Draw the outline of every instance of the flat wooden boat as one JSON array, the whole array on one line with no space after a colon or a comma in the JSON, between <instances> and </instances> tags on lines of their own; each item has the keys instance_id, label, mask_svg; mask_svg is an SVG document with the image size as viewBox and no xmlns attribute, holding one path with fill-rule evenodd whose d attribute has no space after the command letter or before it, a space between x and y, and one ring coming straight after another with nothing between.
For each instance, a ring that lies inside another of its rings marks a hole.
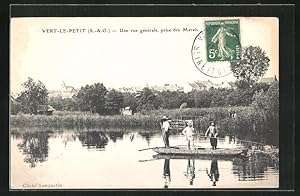
<instances>
[{"instance_id":1,"label":"flat wooden boat","mask_svg":"<svg viewBox=\"0 0 300 196\"><path fill-rule=\"evenodd\" d=\"M207 160L216 158L218 160L231 161L237 158L240 159L248 158L246 156L242 154L238 155L230 155L226 156L222 155L221 156L215 155L185 155L167 154L155 154L154 156L153 154L153 159L157 160L160 159L180 159L185 160L189 159L194 160Z\"/></svg>"},{"instance_id":2,"label":"flat wooden boat","mask_svg":"<svg viewBox=\"0 0 300 196\"><path fill-rule=\"evenodd\" d=\"M231 156L242 155L246 154L247 150L246 148L216 148L218 149L204 148L197 147L194 149L187 149L187 147L155 147L157 148L153 148L152 150L159 154L166 155L184 155L182 156L188 155L197 156L206 155L225 156Z\"/></svg>"}]
</instances>

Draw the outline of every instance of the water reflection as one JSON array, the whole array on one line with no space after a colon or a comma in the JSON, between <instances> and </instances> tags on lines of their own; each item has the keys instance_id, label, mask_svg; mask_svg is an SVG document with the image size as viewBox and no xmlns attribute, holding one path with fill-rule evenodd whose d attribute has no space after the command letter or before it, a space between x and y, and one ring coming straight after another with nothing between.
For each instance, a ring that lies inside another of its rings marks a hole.
<instances>
[{"instance_id":1,"label":"water reflection","mask_svg":"<svg viewBox=\"0 0 300 196\"><path fill-rule=\"evenodd\" d=\"M231 135L229 135L228 138L228 144L235 144L236 143L236 139L235 136Z\"/></svg>"},{"instance_id":2,"label":"water reflection","mask_svg":"<svg viewBox=\"0 0 300 196\"><path fill-rule=\"evenodd\" d=\"M146 140L148 147L150 144L150 142L152 138L153 138L156 133L150 132L140 132L139 134Z\"/></svg>"},{"instance_id":3,"label":"water reflection","mask_svg":"<svg viewBox=\"0 0 300 196\"><path fill-rule=\"evenodd\" d=\"M135 132L131 132L129 136L131 142L133 142L134 139L137 133Z\"/></svg>"},{"instance_id":4,"label":"water reflection","mask_svg":"<svg viewBox=\"0 0 300 196\"><path fill-rule=\"evenodd\" d=\"M169 185L171 181L170 166L170 159L165 159L164 162L163 174L164 182L164 188L168 188Z\"/></svg>"},{"instance_id":5,"label":"water reflection","mask_svg":"<svg viewBox=\"0 0 300 196\"><path fill-rule=\"evenodd\" d=\"M268 167L272 167L274 170L278 169L278 165L274 164L273 164L272 160L268 157L262 154L255 154L257 155L253 155L247 159L234 159L233 162L233 173L238 176L238 180L241 181L253 181L266 179L264 174L266 170L267 172Z\"/></svg>"},{"instance_id":6,"label":"water reflection","mask_svg":"<svg viewBox=\"0 0 300 196\"><path fill-rule=\"evenodd\" d=\"M76 141L77 135L73 132L63 132L59 135L61 135L62 141L64 145L64 147L66 147L68 143L72 143L72 142Z\"/></svg>"},{"instance_id":7,"label":"water reflection","mask_svg":"<svg viewBox=\"0 0 300 196\"><path fill-rule=\"evenodd\" d=\"M78 135L78 139L81 141L82 145L88 148L89 149L94 148L99 149L103 148L107 145L108 141L108 139L104 132L100 131L85 131L87 132L82 132Z\"/></svg>"},{"instance_id":8,"label":"water reflection","mask_svg":"<svg viewBox=\"0 0 300 196\"><path fill-rule=\"evenodd\" d=\"M108 133L107 131L107 135L108 135L110 140L111 140L115 143L116 143L117 139L122 139L124 134L124 132L122 131L109 131Z\"/></svg>"},{"instance_id":9,"label":"water reflection","mask_svg":"<svg viewBox=\"0 0 300 196\"><path fill-rule=\"evenodd\" d=\"M196 156L160 155L156 154L151 150L139 152L138 150L151 142L151 147L155 146L159 146L162 142L160 133L131 130L122 132L118 131L83 130L66 130L60 131L52 129L55 131L41 130L36 131L30 130L22 131L24 130L11 131L12 147L12 160L15 164L11 167L15 171L14 180L17 182L24 182L28 179L35 178L39 180L61 175L62 170L52 170L60 164L67 164L71 163L74 167L70 167L64 168L64 172L70 175L64 176L65 180L64 183L78 183L73 177L74 172L81 176L83 180L81 185L89 187L93 185L98 188L125 188L120 179L124 176L132 176L132 180L127 182L126 186L139 188L148 187L153 183L154 188L205 188L209 187L228 188L226 186L239 188L244 185L249 186L258 186L255 181L262 180L263 186L276 186L278 175L278 163L277 165L265 156L256 154L246 159L227 157ZM235 144L235 138L228 137L220 142L223 146L229 147L236 146L227 144ZM180 145L184 140L180 136L171 137L172 141ZM140 178L145 170L147 174L147 178L141 181ZM140 159L149 159L149 155L154 157L149 161L139 162ZM79 154L82 160L74 163ZM122 156L116 156L112 153L122 153ZM41 171L46 177L39 177ZM38 170L30 169L39 165ZM208 142L202 143L202 139L197 141L204 145ZM99 150L93 150L86 154L90 148ZM103 174L103 178L99 179L99 174ZM19 166L23 164L27 166L26 168ZM172 167L170 167L170 161L172 158ZM48 164L38 164L46 161ZM248 181L239 184L238 181ZM89 162L92 155L93 161ZM20 156L22 152L26 156ZM171 171L172 173L172 184L171 181ZM109 183L109 187L104 186ZM86 168L88 164L88 173ZM99 172L94 175L95 171ZM118 175L122 172L122 176Z\"/></svg>"},{"instance_id":10,"label":"water reflection","mask_svg":"<svg viewBox=\"0 0 300 196\"><path fill-rule=\"evenodd\" d=\"M30 168L31 167L35 167L38 162L43 163L41 162L47 161L49 145L48 147L49 132L32 132L34 133L29 132L25 132L25 133L19 136L22 138L22 142L17 145L24 155L25 155L24 162L29 163Z\"/></svg>"},{"instance_id":11,"label":"water reflection","mask_svg":"<svg viewBox=\"0 0 300 196\"><path fill-rule=\"evenodd\" d=\"M212 186L216 186L216 182L219 181L219 177L220 175L218 165L218 160L215 158L214 157L211 161L211 162L210 172L209 173L207 168L206 171L206 172L210 180L213 183Z\"/></svg>"},{"instance_id":12,"label":"water reflection","mask_svg":"<svg viewBox=\"0 0 300 196\"><path fill-rule=\"evenodd\" d=\"M232 174L237 177L237 181L251 181L266 180L266 177L269 175L268 172L276 172L276 165L272 165L268 157L263 155L255 155L250 158L234 157L229 158L223 157L212 157L202 156L193 158L189 156L171 155L158 155L160 154L152 156L155 159L165 160L164 169L164 173L165 185L169 185L170 180L169 182L167 178L170 173L169 163L172 158L175 161L180 159L187 161L186 171L184 171L184 175L187 179L189 185L194 185L195 181L195 175L196 177L195 171L196 161L202 162L202 160L210 160L210 169L209 167L205 169L206 174L208 178L212 183L212 186L217 186L220 178L219 162L221 161L221 164L231 162L232 164ZM270 168L275 169L270 171ZM199 171L203 171L200 168Z\"/></svg>"},{"instance_id":13,"label":"water reflection","mask_svg":"<svg viewBox=\"0 0 300 196\"><path fill-rule=\"evenodd\" d=\"M192 159L188 159L187 166L187 170L185 174L185 176L186 176L188 180L190 185L193 185L193 182L195 178L195 161L194 159L190 160Z\"/></svg>"}]
</instances>

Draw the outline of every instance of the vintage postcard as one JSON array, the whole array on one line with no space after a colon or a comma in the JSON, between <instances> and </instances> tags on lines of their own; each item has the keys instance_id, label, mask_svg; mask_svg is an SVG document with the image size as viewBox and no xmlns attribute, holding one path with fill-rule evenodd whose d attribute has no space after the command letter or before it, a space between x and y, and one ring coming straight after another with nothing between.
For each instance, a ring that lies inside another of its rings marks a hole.
<instances>
[{"instance_id":1,"label":"vintage postcard","mask_svg":"<svg viewBox=\"0 0 300 196\"><path fill-rule=\"evenodd\" d=\"M274 17L17 17L12 17L10 21L10 190L54 189L233 189L279 188L279 19Z\"/></svg>"}]
</instances>

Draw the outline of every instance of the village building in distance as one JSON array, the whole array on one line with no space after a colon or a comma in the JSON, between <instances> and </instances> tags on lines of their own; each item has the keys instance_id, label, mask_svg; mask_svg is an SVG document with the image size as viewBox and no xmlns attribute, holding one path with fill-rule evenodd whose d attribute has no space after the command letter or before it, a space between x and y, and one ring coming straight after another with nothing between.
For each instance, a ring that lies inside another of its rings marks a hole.
<instances>
[{"instance_id":1,"label":"village building in distance","mask_svg":"<svg viewBox=\"0 0 300 196\"><path fill-rule=\"evenodd\" d=\"M120 112L122 115L133 115L133 112L131 108L129 107L131 106L127 106L127 107L121 109Z\"/></svg>"},{"instance_id":2,"label":"village building in distance","mask_svg":"<svg viewBox=\"0 0 300 196\"><path fill-rule=\"evenodd\" d=\"M192 91L197 91L208 90L212 88L219 89L223 88L226 89L235 89L237 88L234 82L226 82L218 83L214 83L209 80L205 81L196 81L192 83L190 83L188 84L192 87Z\"/></svg>"},{"instance_id":3,"label":"village building in distance","mask_svg":"<svg viewBox=\"0 0 300 196\"><path fill-rule=\"evenodd\" d=\"M179 86L176 84L165 84L162 86L156 85L150 86L148 85L144 86L126 87L119 88L118 90L123 93L138 93L140 92L146 87L153 91L163 92L164 91L179 91L183 92L184 91L184 87Z\"/></svg>"},{"instance_id":4,"label":"village building in distance","mask_svg":"<svg viewBox=\"0 0 300 196\"><path fill-rule=\"evenodd\" d=\"M272 82L277 81L278 81L277 76L276 78L276 74L274 77L265 77L260 80L259 83L264 83L270 85Z\"/></svg>"},{"instance_id":5,"label":"village building in distance","mask_svg":"<svg viewBox=\"0 0 300 196\"><path fill-rule=\"evenodd\" d=\"M184 87L179 86L176 84L167 84L167 83L163 85L156 85L150 86L148 85L144 86L126 87L118 88L117 90L123 93L134 93L138 94L146 87L153 91L161 92L165 91L178 92L184 92ZM230 81L232 82L227 82L215 83L209 80L205 81L200 81L199 80L188 84L192 87L191 91L199 91L208 90L212 88L217 89L236 89L237 87L235 83L236 82ZM64 99L67 98L72 98L78 91L78 89L77 89L72 86L66 85L64 81L63 81L62 85L62 89L58 90L53 90L49 91L49 97L60 97ZM270 84L275 81L278 81L276 75L273 77L264 77L257 82L261 83ZM121 115L133 115L133 112L129 105L120 110ZM46 113L49 115L51 115L55 109L50 108L48 107L53 107L51 106L44 107L46 106L43 107L48 109L42 109L38 112L41 113ZM110 88L107 90L111 90Z\"/></svg>"},{"instance_id":6,"label":"village building in distance","mask_svg":"<svg viewBox=\"0 0 300 196\"><path fill-rule=\"evenodd\" d=\"M48 95L50 97L62 97L63 99L66 98L72 98L74 94L75 95L78 91L78 89L77 89L72 86L66 85L64 81L63 81L62 85L62 89L58 90L49 90Z\"/></svg>"},{"instance_id":7,"label":"village building in distance","mask_svg":"<svg viewBox=\"0 0 300 196\"><path fill-rule=\"evenodd\" d=\"M212 88L217 89L236 89L237 87L235 83L236 82L231 82L213 83L212 81L208 80L206 81L194 81L193 83L189 83L189 84L192 88L192 92L193 90L197 91L208 90ZM264 83L270 85L272 82L277 81L278 81L276 75L273 77L266 77L262 78L257 82L262 83Z\"/></svg>"}]
</instances>

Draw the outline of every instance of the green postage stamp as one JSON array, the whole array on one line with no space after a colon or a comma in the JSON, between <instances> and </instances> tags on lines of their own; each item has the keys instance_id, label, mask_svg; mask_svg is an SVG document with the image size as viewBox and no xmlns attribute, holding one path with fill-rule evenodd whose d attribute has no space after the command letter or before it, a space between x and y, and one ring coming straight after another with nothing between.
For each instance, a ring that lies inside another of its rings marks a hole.
<instances>
[{"instance_id":1,"label":"green postage stamp","mask_svg":"<svg viewBox=\"0 0 300 196\"><path fill-rule=\"evenodd\" d=\"M209 21L205 21L206 44L207 60L208 62L223 61L227 61L240 60L241 49L240 40L240 21L236 19L230 20L221 20Z\"/></svg>"}]
</instances>

